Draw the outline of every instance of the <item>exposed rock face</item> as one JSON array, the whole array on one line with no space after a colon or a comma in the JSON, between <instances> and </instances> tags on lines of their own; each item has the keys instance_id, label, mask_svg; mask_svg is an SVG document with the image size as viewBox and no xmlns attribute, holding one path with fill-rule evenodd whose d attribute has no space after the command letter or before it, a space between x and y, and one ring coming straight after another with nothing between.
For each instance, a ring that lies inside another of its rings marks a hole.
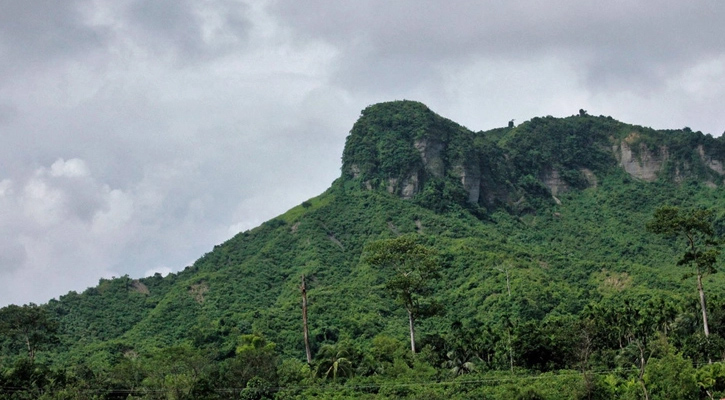
<instances>
[{"instance_id":1,"label":"exposed rock face","mask_svg":"<svg viewBox=\"0 0 725 400\"><path fill-rule=\"evenodd\" d=\"M638 152L634 152L631 147L632 137L636 138L635 133L617 145L613 146L613 151L621 167L633 177L647 181L652 181L656 180L666 164L670 159L669 149L665 146L661 146L656 150L650 149L646 144L642 143L638 144ZM696 150L704 166L721 176L725 175L725 167L722 161L707 155L703 146L699 144ZM693 167L688 161L683 164L675 165L673 178L675 182L681 182L689 176ZM717 186L712 182L705 182L711 186Z\"/></svg>"},{"instance_id":2,"label":"exposed rock face","mask_svg":"<svg viewBox=\"0 0 725 400\"><path fill-rule=\"evenodd\" d=\"M204 281L191 285L188 289L189 293L194 299L198 304L203 304L205 300L204 294L209 291L209 285Z\"/></svg>"},{"instance_id":3,"label":"exposed rock face","mask_svg":"<svg viewBox=\"0 0 725 400\"><path fill-rule=\"evenodd\" d=\"M414 172L408 177L402 180L402 182L396 178L389 178L388 180L387 191L392 194L396 194L400 195L403 199L409 199L419 192L419 183L418 172Z\"/></svg>"},{"instance_id":4,"label":"exposed rock face","mask_svg":"<svg viewBox=\"0 0 725 400\"><path fill-rule=\"evenodd\" d=\"M635 156L627 140L621 142L618 147L615 145L613 149L620 166L628 173L632 176L647 181L653 181L657 179L659 172L661 172L665 163L669 157L667 147L660 147L658 152L650 151L644 143L639 145L639 149L638 156Z\"/></svg>"},{"instance_id":5,"label":"exposed rock face","mask_svg":"<svg viewBox=\"0 0 725 400\"><path fill-rule=\"evenodd\" d=\"M444 177L445 166L441 156L442 151L445 149L445 144L440 142L440 141L429 138L416 140L413 145L419 152L426 170L432 175L439 178Z\"/></svg>"},{"instance_id":6,"label":"exposed rock face","mask_svg":"<svg viewBox=\"0 0 725 400\"><path fill-rule=\"evenodd\" d=\"M468 169L462 165L458 165L453 168L453 175L460 177L461 182L468 195L468 201L473 204L478 204L480 197L482 181L481 183L481 174L480 167L477 165Z\"/></svg>"},{"instance_id":7,"label":"exposed rock face","mask_svg":"<svg viewBox=\"0 0 725 400\"><path fill-rule=\"evenodd\" d=\"M561 176L559 171L556 169L550 169L543 174L541 180L550 191L556 202L559 202L556 196L567 191L571 190L571 188ZM580 171L586 180L588 187L597 187L598 183L596 175L590 170L586 168L582 168Z\"/></svg>"},{"instance_id":8,"label":"exposed rock face","mask_svg":"<svg viewBox=\"0 0 725 400\"><path fill-rule=\"evenodd\" d=\"M150 291L146 285L142 282L138 280L134 280L131 284L131 288L132 290L142 294L149 295Z\"/></svg>"},{"instance_id":9,"label":"exposed rock face","mask_svg":"<svg viewBox=\"0 0 725 400\"><path fill-rule=\"evenodd\" d=\"M589 187L597 187L598 185L598 181L596 175L590 170L586 168L584 168L580 170L588 182Z\"/></svg>"},{"instance_id":10,"label":"exposed rock face","mask_svg":"<svg viewBox=\"0 0 725 400\"><path fill-rule=\"evenodd\" d=\"M548 187L554 197L555 196L568 190L569 190L569 186L566 183L560 176L559 171L555 169L552 169L543 175L542 179L543 183Z\"/></svg>"},{"instance_id":11,"label":"exposed rock face","mask_svg":"<svg viewBox=\"0 0 725 400\"><path fill-rule=\"evenodd\" d=\"M701 144L697 148L698 153L701 159L706 166L720 175L725 175L725 170L722 162L706 155L704 148Z\"/></svg>"},{"instance_id":12,"label":"exposed rock face","mask_svg":"<svg viewBox=\"0 0 725 400\"><path fill-rule=\"evenodd\" d=\"M388 181L387 190L389 193L394 194L397 190L398 184L397 186L398 180L397 178L389 178Z\"/></svg>"},{"instance_id":13,"label":"exposed rock face","mask_svg":"<svg viewBox=\"0 0 725 400\"><path fill-rule=\"evenodd\" d=\"M404 180L401 186L401 192L400 194L402 198L408 199L412 198L419 190L419 181L418 174L414 172L411 176Z\"/></svg>"}]
</instances>

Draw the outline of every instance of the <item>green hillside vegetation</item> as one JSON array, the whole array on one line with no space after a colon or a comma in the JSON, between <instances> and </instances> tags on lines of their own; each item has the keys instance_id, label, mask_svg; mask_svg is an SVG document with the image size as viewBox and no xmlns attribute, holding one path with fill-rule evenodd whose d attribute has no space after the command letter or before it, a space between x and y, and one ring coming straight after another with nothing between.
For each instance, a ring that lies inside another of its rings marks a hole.
<instances>
[{"instance_id":1,"label":"green hillside vegetation","mask_svg":"<svg viewBox=\"0 0 725 400\"><path fill-rule=\"evenodd\" d=\"M421 103L401 100L367 107L350 132L342 158L342 175L326 192L251 230L236 235L178 273L162 277L104 279L81 294L72 292L44 305L9 306L0 311L0 398L119 399L123 398L364 399L703 399L725 397L725 278L719 273L703 274L710 333L704 334L694 266L677 264L690 248L683 238L653 233L646 227L661 206L710 211L705 222L713 231L696 244L718 250L725 235L725 192L721 165L725 164L725 140L688 129L659 131L585 113L565 118L539 117L514 127L476 133L434 113ZM313 363L306 363L303 335L300 284L305 275ZM413 253L424 254L434 273L422 272L409 263ZM410 316L415 316L415 352L411 351ZM417 283L408 298L400 289ZM721 255L713 263L714 271L723 266Z\"/></svg>"}]
</instances>

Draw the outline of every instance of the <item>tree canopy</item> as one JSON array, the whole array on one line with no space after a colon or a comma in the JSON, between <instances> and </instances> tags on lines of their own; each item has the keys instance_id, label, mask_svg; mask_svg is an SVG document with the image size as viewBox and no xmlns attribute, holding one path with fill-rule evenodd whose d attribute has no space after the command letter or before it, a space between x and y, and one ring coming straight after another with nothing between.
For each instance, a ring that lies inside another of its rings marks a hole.
<instances>
[{"instance_id":1,"label":"tree canopy","mask_svg":"<svg viewBox=\"0 0 725 400\"><path fill-rule=\"evenodd\" d=\"M669 206L662 206L655 210L654 217L647 225L647 229L654 233L669 236L677 236L686 239L687 246L677 265L694 265L702 316L704 333L706 337L710 335L705 293L702 280L703 274L716 272L716 261L720 252L712 223L712 210L698 209L681 210L677 207Z\"/></svg>"},{"instance_id":2,"label":"tree canopy","mask_svg":"<svg viewBox=\"0 0 725 400\"><path fill-rule=\"evenodd\" d=\"M415 235L407 235L392 239L384 239L370 243L365 248L364 261L376 267L384 270L382 275L386 276L385 287L408 312L411 347L412 352L416 353L414 324L415 320L440 313L442 308L430 297L433 290L433 280L440 278L440 267L435 251L421 244Z\"/></svg>"}]
</instances>

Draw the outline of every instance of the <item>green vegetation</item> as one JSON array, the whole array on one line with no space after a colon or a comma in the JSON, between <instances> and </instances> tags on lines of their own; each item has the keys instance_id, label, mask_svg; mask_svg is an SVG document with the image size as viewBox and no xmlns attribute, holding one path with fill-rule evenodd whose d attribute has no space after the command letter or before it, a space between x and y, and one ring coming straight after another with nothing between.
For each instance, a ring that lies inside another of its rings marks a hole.
<instances>
[{"instance_id":1,"label":"green vegetation","mask_svg":"<svg viewBox=\"0 0 725 400\"><path fill-rule=\"evenodd\" d=\"M686 130L656 131L582 113L566 118L536 118L518 126L476 133L440 117L418 102L390 102L368 107L351 131L343 157L342 177L326 192L249 231L237 234L179 273L135 280L128 277L106 280L80 294L73 292L42 306L10 306L0 310L0 398L114 399L118 398L371 399L701 399L725 397L725 279L715 272L723 263L717 252L725 232L725 189L718 168L725 160L724 141ZM620 168L624 145L642 167L659 167L656 179L640 179ZM303 339L300 279L305 275L312 363L307 364ZM703 333L701 296L693 290L696 279L707 292L707 334ZM667 157L647 166L653 152L663 146ZM30 353L23 332L38 332ZM38 313L39 318L14 318L26 312Z\"/></svg>"},{"instance_id":2,"label":"green vegetation","mask_svg":"<svg viewBox=\"0 0 725 400\"><path fill-rule=\"evenodd\" d=\"M440 277L439 268L439 263L431 249L416 243L417 238L413 234L390 239L385 239L370 243L365 249L367 254L363 261L375 267L387 270L381 273L389 275L384 286L406 310L408 315L411 351L416 354L414 320L442 313L440 305L426 300L432 293L432 281Z\"/></svg>"},{"instance_id":3,"label":"green vegetation","mask_svg":"<svg viewBox=\"0 0 725 400\"><path fill-rule=\"evenodd\" d=\"M49 316L47 310L31 303L23 306L11 305L4 308L0 309L0 331L9 343L15 347L24 347L27 351L27 357L30 362L34 361L35 355L40 348L48 346L54 341L57 328L57 322Z\"/></svg>"},{"instance_id":4,"label":"green vegetation","mask_svg":"<svg viewBox=\"0 0 725 400\"><path fill-rule=\"evenodd\" d=\"M677 264L682 265L694 264L702 314L704 334L709 337L709 328L707 320L707 312L704 288L702 282L703 274L717 272L715 268L720 251L717 247L720 243L714 239L714 230L712 224L712 210L697 210L681 211L676 207L666 207L655 209L654 218L646 227L652 232L670 236L681 235L687 240L687 248L684 254Z\"/></svg>"}]
</instances>

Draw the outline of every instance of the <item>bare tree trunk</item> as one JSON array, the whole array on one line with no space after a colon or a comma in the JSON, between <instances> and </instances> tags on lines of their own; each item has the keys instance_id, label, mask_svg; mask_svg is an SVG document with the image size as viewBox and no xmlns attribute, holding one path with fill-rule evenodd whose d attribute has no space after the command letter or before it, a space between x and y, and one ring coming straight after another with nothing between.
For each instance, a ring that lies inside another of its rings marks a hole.
<instances>
[{"instance_id":1,"label":"bare tree trunk","mask_svg":"<svg viewBox=\"0 0 725 400\"><path fill-rule=\"evenodd\" d=\"M514 368L513 351L512 346L511 333L510 329L507 331L508 335L508 346L509 354L510 368L512 375L514 372Z\"/></svg>"},{"instance_id":2,"label":"bare tree trunk","mask_svg":"<svg viewBox=\"0 0 725 400\"><path fill-rule=\"evenodd\" d=\"M581 329L578 349L578 353L580 360L580 365L584 380L585 388L587 395L587 399L591 399L594 388L593 376L589 370L589 360L592 350L592 337L589 330L591 326L588 320L585 320Z\"/></svg>"},{"instance_id":3,"label":"bare tree trunk","mask_svg":"<svg viewBox=\"0 0 725 400\"><path fill-rule=\"evenodd\" d=\"M646 388L645 384L643 380L640 380L643 389L644 397L645 395L645 400L649 400L648 392Z\"/></svg>"},{"instance_id":4,"label":"bare tree trunk","mask_svg":"<svg viewBox=\"0 0 725 400\"><path fill-rule=\"evenodd\" d=\"M647 359L645 357L645 351L643 343L636 339L636 343L639 350L640 356L640 365L639 380L643 389L645 400L649 400L648 392L643 377L644 377L645 369L647 363Z\"/></svg>"},{"instance_id":5,"label":"bare tree trunk","mask_svg":"<svg viewBox=\"0 0 725 400\"><path fill-rule=\"evenodd\" d=\"M308 324L307 309L307 299L305 279L304 275L302 275L302 283L301 287L302 297L302 305L303 327L304 341L306 353L307 363L310 364L312 363L312 358L310 346L309 341Z\"/></svg>"},{"instance_id":6,"label":"bare tree trunk","mask_svg":"<svg viewBox=\"0 0 725 400\"><path fill-rule=\"evenodd\" d=\"M416 353L415 344L414 318L413 315L412 310L408 309L409 321L410 338L411 344L411 350L414 355Z\"/></svg>"},{"instance_id":7,"label":"bare tree trunk","mask_svg":"<svg viewBox=\"0 0 725 400\"><path fill-rule=\"evenodd\" d=\"M506 283L508 295L508 297L511 297L511 291L510 282L509 271L508 267L505 268L499 267L494 268L499 271L504 272L506 275Z\"/></svg>"},{"instance_id":8,"label":"bare tree trunk","mask_svg":"<svg viewBox=\"0 0 725 400\"><path fill-rule=\"evenodd\" d=\"M704 333L706 337L709 337L709 329L707 317L706 304L705 296L703 287L702 282L702 275L698 267L697 276L697 282L701 308L702 312L703 323Z\"/></svg>"},{"instance_id":9,"label":"bare tree trunk","mask_svg":"<svg viewBox=\"0 0 725 400\"><path fill-rule=\"evenodd\" d=\"M31 345L29 337L29 334L26 333L25 335L25 339L28 352L28 356L31 362L35 361L34 360L35 353L34 349Z\"/></svg>"},{"instance_id":10,"label":"bare tree trunk","mask_svg":"<svg viewBox=\"0 0 725 400\"><path fill-rule=\"evenodd\" d=\"M511 346L509 344L509 354L510 370L513 375L514 372L514 365L513 354Z\"/></svg>"}]
</instances>

